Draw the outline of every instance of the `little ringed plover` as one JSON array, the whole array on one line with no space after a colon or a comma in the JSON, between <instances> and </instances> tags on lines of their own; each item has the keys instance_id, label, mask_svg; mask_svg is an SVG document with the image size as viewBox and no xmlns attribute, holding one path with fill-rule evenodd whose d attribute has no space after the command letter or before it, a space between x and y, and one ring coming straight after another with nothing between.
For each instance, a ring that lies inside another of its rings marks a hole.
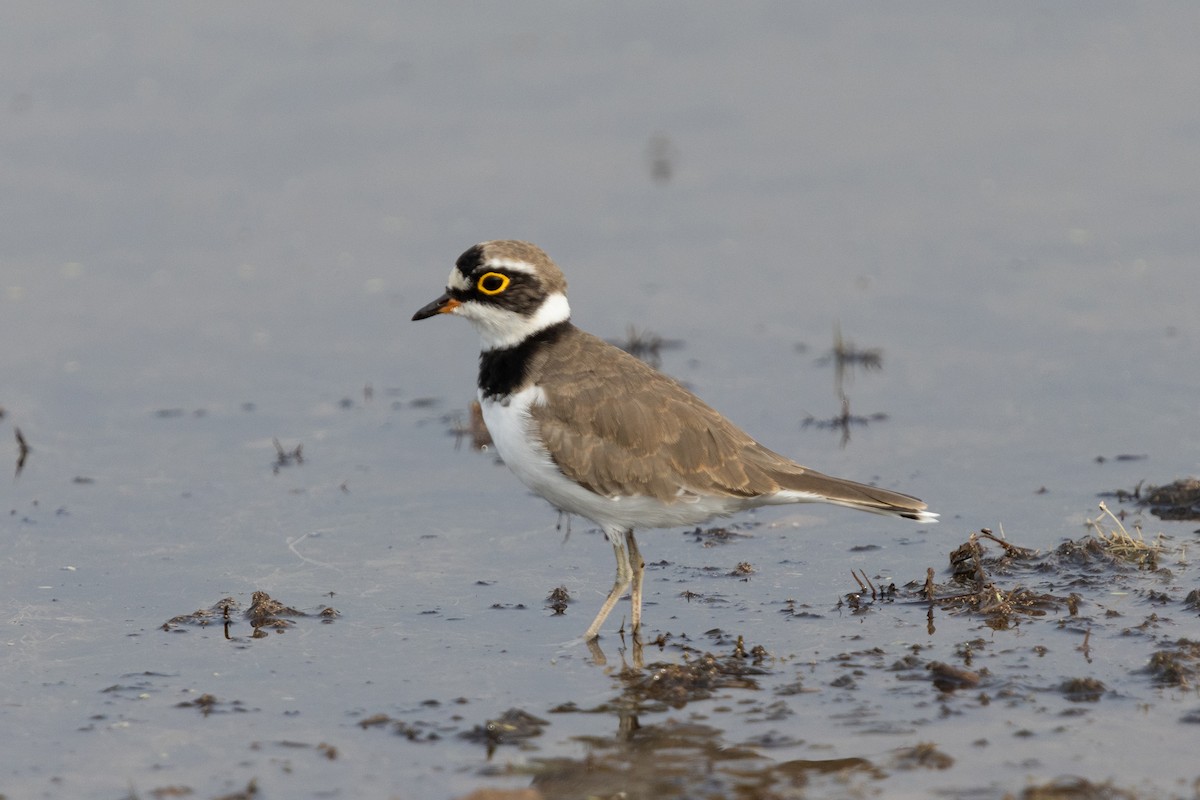
<instances>
[{"instance_id":1,"label":"little ringed plover","mask_svg":"<svg viewBox=\"0 0 1200 800\"><path fill-rule=\"evenodd\" d=\"M457 259L443 294L416 312L414 322L445 313L464 317L475 326L482 341L477 391L484 419L499 455L522 482L558 509L590 519L601 528L614 549L617 564L614 585L584 636L592 641L627 587L631 590L631 623L635 637L640 630L644 563L634 537L634 529L692 525L758 506L815 501L932 524L938 517L918 498L818 473L764 447L685 388L624 351L572 325L563 274L545 252L529 242L490 241L472 246Z\"/></svg>"}]
</instances>

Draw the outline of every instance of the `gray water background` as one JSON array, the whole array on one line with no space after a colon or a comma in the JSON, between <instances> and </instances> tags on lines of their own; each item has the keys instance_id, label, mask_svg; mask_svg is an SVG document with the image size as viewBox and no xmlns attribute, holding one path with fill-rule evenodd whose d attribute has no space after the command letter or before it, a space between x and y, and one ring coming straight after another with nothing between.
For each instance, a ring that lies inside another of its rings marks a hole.
<instances>
[{"instance_id":1,"label":"gray water background","mask_svg":"<svg viewBox=\"0 0 1200 800\"><path fill-rule=\"evenodd\" d=\"M538 713L567 699L586 707L613 694L612 680L574 643L611 580L611 550L578 519L566 544L554 513L486 455L457 446L447 430L472 397L477 346L470 327L450 318L410 324L411 312L439 293L455 256L478 240L521 237L542 244L567 272L576 323L614 340L632 325L684 343L661 366L770 446L820 469L920 495L944 516L928 529L817 506L761 511L750 539L704 551L675 531L642 535L647 560L725 571L746 560L759 569L752 581L720 583L721 604L688 603L675 594L692 585L668 568L650 571L648 625L660 631L727 629L801 662L840 649L847 625L870 644L925 639L923 611L864 625L832 613L854 567L915 579L980 526L1040 549L1083 534L1100 492L1197 472L1200 359L1198 9L1186 4L942 5L655 4L301 5L75 4L10 6L0 36L0 443L20 429L33 449L20 476L2 481L0 790L12 797L111 797L177 783L209 796L257 780L281 796L450 797L486 783L482 748L453 738L423 749L355 726L374 711L481 722L512 706ZM1122 688L1071 735L1013 738L1007 720L952 719L864 746L856 730L830 727L823 702L797 710L793 735L840 755L930 738L955 751L957 770L896 778L894 797L968 785L997 793L1073 771L1172 791L1196 776L1175 719L1196 703L1141 684ZM225 641L219 629L161 632L164 620L259 588L309 612L332 604L342 617L260 641ZM853 432L850 444L801 421L840 411L824 355L836 326L859 346L883 350L883 370L857 373L848 388L855 413L889 416ZM559 717L540 754L580 753L575 737L612 720ZM340 758L319 765L251 742L334 742ZM787 595L826 615L804 626L782 622L768 605ZM206 692L250 710L206 717L175 705ZM578 598L565 617L550 617L540 602L560 582ZM303 447L305 463L274 470L274 440ZM979 753L952 745L987 735L1003 743ZM1194 524L1147 523L1187 542Z\"/></svg>"}]
</instances>

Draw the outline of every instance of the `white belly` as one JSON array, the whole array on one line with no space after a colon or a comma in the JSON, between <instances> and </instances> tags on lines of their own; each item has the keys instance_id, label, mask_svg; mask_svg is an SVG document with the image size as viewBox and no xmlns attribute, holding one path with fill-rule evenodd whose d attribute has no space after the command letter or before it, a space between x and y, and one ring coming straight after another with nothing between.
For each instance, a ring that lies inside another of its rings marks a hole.
<instances>
[{"instance_id":1,"label":"white belly","mask_svg":"<svg viewBox=\"0 0 1200 800\"><path fill-rule=\"evenodd\" d=\"M729 514L758 503L747 503L731 498L682 497L676 502L666 503L648 496L605 497L582 487L568 478L557 468L549 454L532 433L534 427L529 411L532 404L544 402L544 393L535 386L521 391L504 400L480 398L483 417L499 455L520 480L536 493L561 510L588 518L610 533L636 528L663 527L697 524L716 516Z\"/></svg>"}]
</instances>

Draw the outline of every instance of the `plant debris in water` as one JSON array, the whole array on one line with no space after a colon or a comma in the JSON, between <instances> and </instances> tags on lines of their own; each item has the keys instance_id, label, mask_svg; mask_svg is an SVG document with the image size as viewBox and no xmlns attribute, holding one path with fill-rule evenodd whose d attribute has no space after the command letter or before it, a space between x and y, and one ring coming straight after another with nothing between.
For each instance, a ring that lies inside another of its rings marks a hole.
<instances>
[{"instance_id":1,"label":"plant debris in water","mask_svg":"<svg viewBox=\"0 0 1200 800\"><path fill-rule=\"evenodd\" d=\"M267 635L263 629L268 627L280 633L295 624L290 617L307 617L311 615L280 603L264 591L254 591L252 595L250 607L243 614L239 603L234 597L226 597L207 608L202 608L190 613L173 617L163 623L162 630L170 632L185 626L205 627L217 623L224 624L226 638L230 637L231 625L240 619L248 621L254 630L253 637L260 638ZM315 615L325 622L330 622L340 615L331 607L324 607Z\"/></svg>"},{"instance_id":2,"label":"plant debris in water","mask_svg":"<svg viewBox=\"0 0 1200 800\"><path fill-rule=\"evenodd\" d=\"M223 713L227 712L242 713L249 711L239 699L227 702L220 700L210 693L203 693L194 699L177 703L175 707L184 708L194 708L200 711L203 716L207 717L214 713Z\"/></svg>"},{"instance_id":3,"label":"plant debris in water","mask_svg":"<svg viewBox=\"0 0 1200 800\"><path fill-rule=\"evenodd\" d=\"M1016 546L996 536L989 529L983 529L977 534L971 534L968 541L950 553L951 585L941 586L934 582L932 568L928 570L925 582L911 581L905 587L909 599L922 598L946 611L984 615L989 626L997 630L1004 630L1014 625L1020 616L1041 616L1049 611L1064 607L1073 612L1074 602L1070 596L1061 596L1032 590L1019 584L1010 585L1003 579L1018 570L1030 570L1043 558L1036 551ZM991 553L988 544L997 547L998 553Z\"/></svg>"},{"instance_id":4,"label":"plant debris in water","mask_svg":"<svg viewBox=\"0 0 1200 800\"><path fill-rule=\"evenodd\" d=\"M841 430L841 446L845 447L849 443L851 426L865 426L873 421L887 420L887 414L879 412L865 416L852 414L850 410L850 399L846 389L855 368L861 368L865 371L882 370L882 350L877 348L861 349L842 337L840 326L835 324L833 336L833 347L829 353L817 360L818 365L834 364L834 390L840 406L840 413L831 418L819 419L810 414L802 420L801 427L815 426L819 429Z\"/></svg>"},{"instance_id":5,"label":"plant debris in water","mask_svg":"<svg viewBox=\"0 0 1200 800\"><path fill-rule=\"evenodd\" d=\"M1098 702L1107 690L1105 684L1097 679L1089 677L1073 678L1063 682L1059 687L1061 692L1066 699L1073 702Z\"/></svg>"},{"instance_id":6,"label":"plant debris in water","mask_svg":"<svg viewBox=\"0 0 1200 800\"><path fill-rule=\"evenodd\" d=\"M1139 527L1135 526L1136 537L1129 534L1121 521L1107 507L1102 501L1099 505L1102 515L1094 519L1087 520L1087 525L1093 532L1101 544L1104 552L1113 557L1150 570L1156 570L1158 557L1164 549L1161 541L1145 542ZM1101 523L1105 515L1116 527L1106 532Z\"/></svg>"},{"instance_id":7,"label":"plant debris in water","mask_svg":"<svg viewBox=\"0 0 1200 800\"><path fill-rule=\"evenodd\" d=\"M203 627L218 621L229 621L232 614L240 610L240 604L232 597L226 597L208 608L202 608L190 613L173 617L163 624L163 630L170 630L171 626L192 625Z\"/></svg>"},{"instance_id":8,"label":"plant debris in water","mask_svg":"<svg viewBox=\"0 0 1200 800\"><path fill-rule=\"evenodd\" d=\"M1156 516L1163 520L1200 521L1200 478L1186 477L1162 486L1151 486L1143 487L1140 482L1132 491L1118 490L1107 494L1122 502L1132 502L1140 507L1147 508Z\"/></svg>"},{"instance_id":9,"label":"plant debris in water","mask_svg":"<svg viewBox=\"0 0 1200 800\"><path fill-rule=\"evenodd\" d=\"M547 597L547 607L551 609L554 615L557 616L565 614L568 604L572 601L569 592L565 586L559 586L552 590Z\"/></svg>"},{"instance_id":10,"label":"plant debris in water","mask_svg":"<svg viewBox=\"0 0 1200 800\"><path fill-rule=\"evenodd\" d=\"M1143 796L1115 787L1109 782L1095 783L1081 777L1065 777L1039 786L1027 787L1019 796L1020 800L1150 800Z\"/></svg>"},{"instance_id":11,"label":"plant debris in water","mask_svg":"<svg viewBox=\"0 0 1200 800\"><path fill-rule=\"evenodd\" d=\"M909 748L903 748L893 754L892 764L895 769L909 770L921 768L942 770L947 769L954 764L954 758L941 751L933 742L923 742Z\"/></svg>"},{"instance_id":12,"label":"plant debris in water","mask_svg":"<svg viewBox=\"0 0 1200 800\"><path fill-rule=\"evenodd\" d=\"M953 665L935 661L928 664L927 669L935 686L943 692L950 692L960 689L977 687L986 671L980 672L957 667Z\"/></svg>"},{"instance_id":13,"label":"plant debris in water","mask_svg":"<svg viewBox=\"0 0 1200 800\"><path fill-rule=\"evenodd\" d=\"M1152 675L1156 683L1160 685L1188 689L1195 685L1200 674L1200 642L1181 638L1170 647L1158 650L1151 657L1146 671Z\"/></svg>"},{"instance_id":14,"label":"plant debris in water","mask_svg":"<svg viewBox=\"0 0 1200 800\"><path fill-rule=\"evenodd\" d=\"M1049 612L1065 608L1070 616L1077 616L1081 598L1078 593L1061 594L1035 590L1009 580L1020 575L1038 580L1046 573L1076 573L1073 581L1058 580L1055 585L1067 583L1081 588L1111 580L1111 570L1130 567L1153 572L1159 570L1158 561L1166 549L1161 538L1147 542L1135 527L1136 535L1130 534L1121 521L1100 502L1101 516L1087 522L1094 535L1064 542L1048 555L1017 546L983 528L950 554L951 586L939 586L934 582L932 569L928 570L924 584L914 581L905 586L910 598L915 594L946 610L982 614L993 629L1001 630L1017 623L1021 616L1042 616ZM1106 530L1104 524L1106 518L1112 527ZM1164 593L1163 602L1171 601ZM963 586L967 591L954 591Z\"/></svg>"},{"instance_id":15,"label":"plant debris in water","mask_svg":"<svg viewBox=\"0 0 1200 800\"><path fill-rule=\"evenodd\" d=\"M700 544L704 547L712 547L729 543L742 538L747 538L748 534L741 533L736 530L736 526L718 526L705 529L698 527L684 534L693 537L693 541Z\"/></svg>"},{"instance_id":16,"label":"plant debris in water","mask_svg":"<svg viewBox=\"0 0 1200 800\"><path fill-rule=\"evenodd\" d=\"M303 448L303 443L298 443L292 450L286 450L277 438L272 440L276 451L276 460L273 465L273 473L278 474L282 468L292 465L301 465L304 463Z\"/></svg>"},{"instance_id":17,"label":"plant debris in water","mask_svg":"<svg viewBox=\"0 0 1200 800\"><path fill-rule=\"evenodd\" d=\"M662 707L681 708L690 702L711 697L715 691L728 688L759 689L755 677L767 674L767 670L755 663L747 663L744 646L739 636L738 646L733 655L723 658L707 653L695 658L690 658L679 664L665 663L653 663L642 669L625 669L620 676L626 688L626 697L641 706L650 702Z\"/></svg>"},{"instance_id":18,"label":"plant debris in water","mask_svg":"<svg viewBox=\"0 0 1200 800\"><path fill-rule=\"evenodd\" d=\"M19 476L23 470L29 455L33 451L19 428L14 428L15 437L18 447L18 455L16 464L15 475Z\"/></svg>"},{"instance_id":19,"label":"plant debris in water","mask_svg":"<svg viewBox=\"0 0 1200 800\"><path fill-rule=\"evenodd\" d=\"M548 722L520 709L513 708L504 712L500 717L488 720L482 725L477 725L471 730L459 735L466 740L487 745L490 754L495 747L501 745L519 745L525 741L541 735Z\"/></svg>"},{"instance_id":20,"label":"plant debris in water","mask_svg":"<svg viewBox=\"0 0 1200 800\"><path fill-rule=\"evenodd\" d=\"M412 742L426 743L439 741L442 737L442 727L435 723L426 721L409 722L399 719L395 719L384 713L379 713L364 718L357 723L364 730L375 727L388 726L395 735L400 736Z\"/></svg>"}]
</instances>

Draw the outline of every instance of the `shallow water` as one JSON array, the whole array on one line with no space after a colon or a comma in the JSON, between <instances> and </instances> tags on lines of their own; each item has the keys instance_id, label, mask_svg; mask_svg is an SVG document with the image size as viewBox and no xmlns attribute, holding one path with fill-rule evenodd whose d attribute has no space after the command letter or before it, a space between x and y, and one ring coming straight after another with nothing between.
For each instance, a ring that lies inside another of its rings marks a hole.
<instances>
[{"instance_id":1,"label":"shallow water","mask_svg":"<svg viewBox=\"0 0 1200 800\"><path fill-rule=\"evenodd\" d=\"M224 796L254 787L265 796L450 798L481 788L536 788L544 796L1005 797L1073 776L1141 797L1195 797L1196 661L1178 640L1198 641L1196 522L1167 522L1107 499L1164 544L1155 569L1053 557L1060 542L1087 539L1101 493L1197 472L1200 327L1195 313L1200 123L1194 103L1197 11L1155 6L976 10L610 5L583 12L530 3L475 13L311 6L245 9L235 21L181 6L22 9L0 30L6 198L0 220L0 442L21 431L32 450L4 491L0 593L3 603L0 792L10 797ZM770 446L822 470L919 495L944 517L927 527L813 505L739 515L728 543L680 530L644 532L647 644L641 658L617 636L621 605L600 642L605 664L577 640L610 585L612 552L586 520L565 521L452 429L466 422L475 372L475 335L459 320L407 321L440 290L454 258L472 242L501 236L536 240L565 268L578 324L612 340L636 328L678 341L661 366ZM1006 617L919 601L927 568L954 595L948 554L985 526L1040 557L986 569L999 590L1079 597ZM881 351L881 370L853 370L842 385L854 415L887 415L841 434L812 424L842 411L828 354L836 330L856 347ZM232 596L243 612L257 590L305 613L280 632L231 611L231 625L163 624ZM513 708L544 721L518 735L470 736ZM978 683L947 691L931 680L934 661L978 672ZM852 607L853 569L900 594ZM544 598L562 584L573 601L557 616ZM1180 672L1144 671L1178 650Z\"/></svg>"}]
</instances>

